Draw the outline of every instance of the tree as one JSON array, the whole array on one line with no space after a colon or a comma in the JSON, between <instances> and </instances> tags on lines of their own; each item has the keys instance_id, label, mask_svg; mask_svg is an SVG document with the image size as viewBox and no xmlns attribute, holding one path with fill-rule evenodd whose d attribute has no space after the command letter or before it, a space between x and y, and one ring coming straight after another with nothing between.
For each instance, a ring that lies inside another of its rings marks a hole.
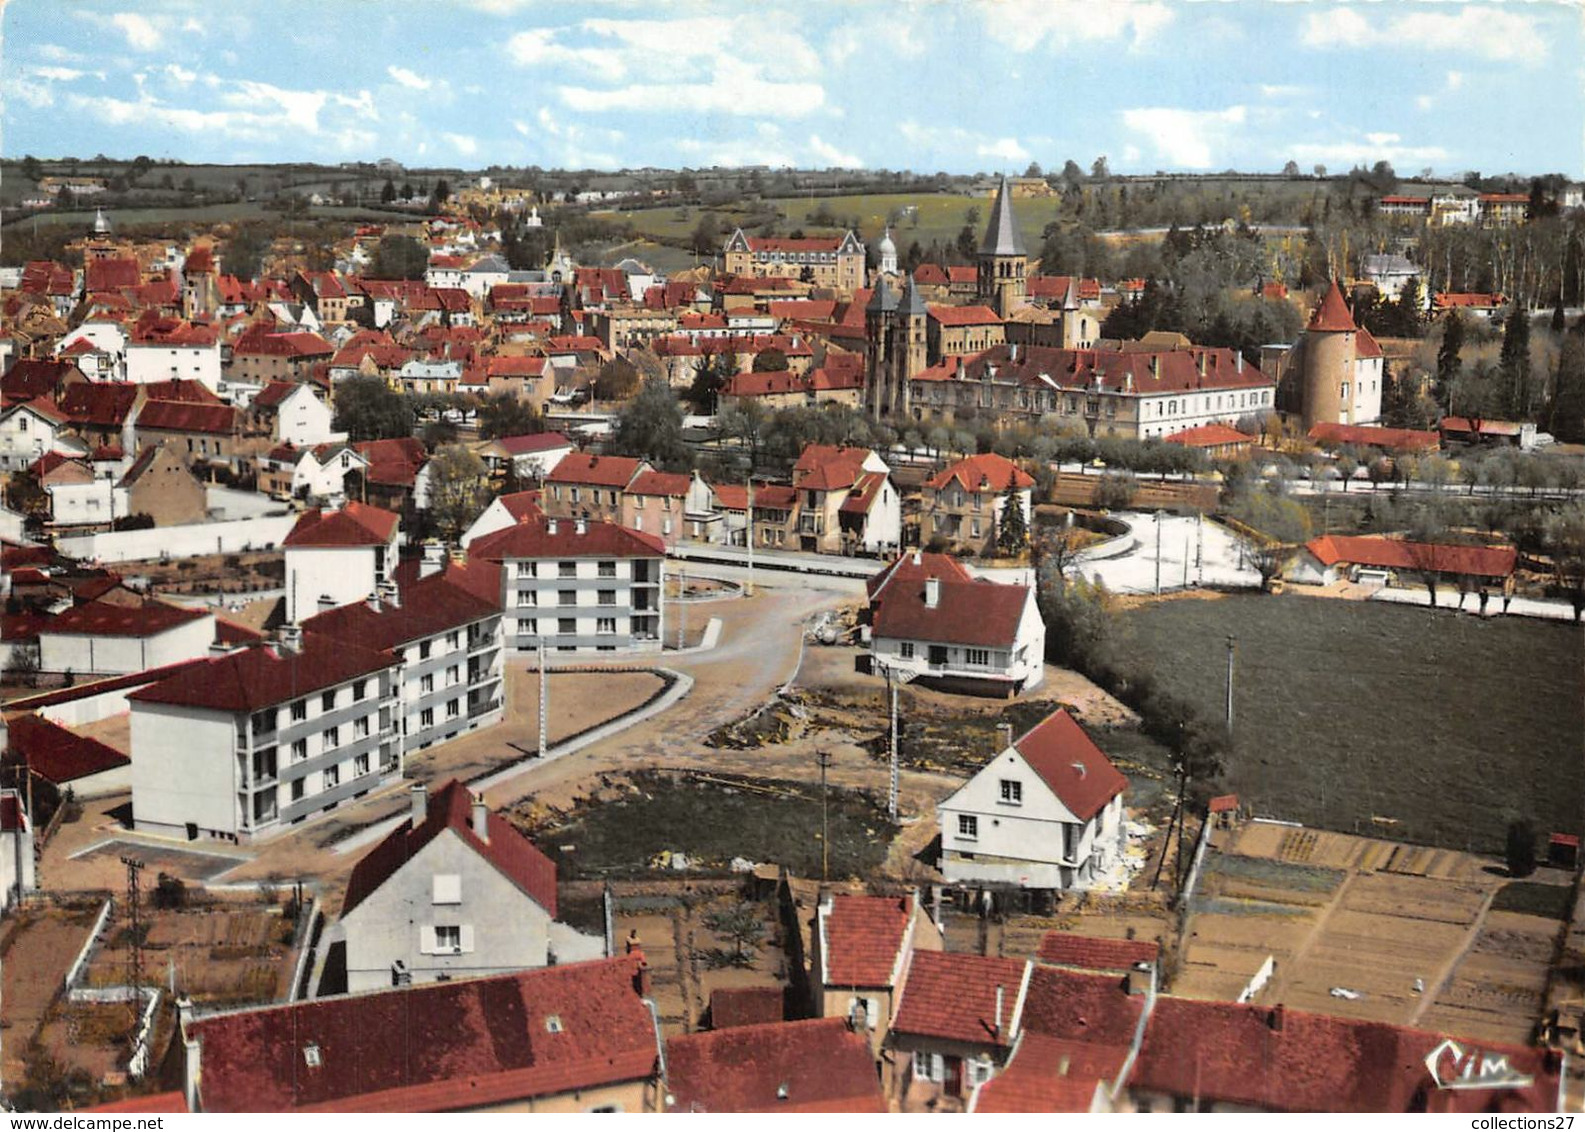
<instances>
[{"instance_id":1,"label":"tree","mask_svg":"<svg viewBox=\"0 0 1585 1132\"><path fill-rule=\"evenodd\" d=\"M382 187L380 200L382 204L393 204L397 198L397 190L393 180L388 178Z\"/></svg>"},{"instance_id":2,"label":"tree","mask_svg":"<svg viewBox=\"0 0 1585 1132\"><path fill-rule=\"evenodd\" d=\"M393 280L401 279L414 280L423 278L428 266L429 256L428 248L418 240L410 236L388 235L381 238L373 256L369 272L371 278Z\"/></svg>"},{"instance_id":3,"label":"tree","mask_svg":"<svg viewBox=\"0 0 1585 1132\"><path fill-rule=\"evenodd\" d=\"M1025 178L1042 178L1044 175L1041 165L1035 161L1031 161L1027 167L1024 174Z\"/></svg>"},{"instance_id":4,"label":"tree","mask_svg":"<svg viewBox=\"0 0 1585 1132\"><path fill-rule=\"evenodd\" d=\"M1415 275L1405 282L1393 307L1391 323L1395 335L1399 337L1412 338L1422 337L1424 333L1423 289L1419 277Z\"/></svg>"},{"instance_id":5,"label":"tree","mask_svg":"<svg viewBox=\"0 0 1585 1132\"><path fill-rule=\"evenodd\" d=\"M1076 188L1082 183L1084 175L1081 168L1075 160L1067 159L1064 164L1060 177L1066 187L1070 189Z\"/></svg>"},{"instance_id":6,"label":"tree","mask_svg":"<svg viewBox=\"0 0 1585 1132\"><path fill-rule=\"evenodd\" d=\"M437 449L429 463L429 511L442 538L449 544L455 545L460 537L491 501L486 466L481 458L463 444L448 444Z\"/></svg>"},{"instance_id":7,"label":"tree","mask_svg":"<svg viewBox=\"0 0 1585 1132\"><path fill-rule=\"evenodd\" d=\"M1312 173L1317 179L1326 177L1327 173L1327 167L1323 164L1318 163L1312 166Z\"/></svg>"},{"instance_id":8,"label":"tree","mask_svg":"<svg viewBox=\"0 0 1585 1132\"><path fill-rule=\"evenodd\" d=\"M1528 818L1519 818L1510 822L1507 832L1505 851L1505 858L1510 877L1525 877L1534 872L1536 865L1536 837L1533 825Z\"/></svg>"},{"instance_id":9,"label":"tree","mask_svg":"<svg viewBox=\"0 0 1585 1132\"><path fill-rule=\"evenodd\" d=\"M444 178L439 178L436 183L430 198L431 210L436 210L450 199L451 193L448 181Z\"/></svg>"},{"instance_id":10,"label":"tree","mask_svg":"<svg viewBox=\"0 0 1585 1132\"><path fill-rule=\"evenodd\" d=\"M683 409L670 385L664 379L651 379L626 403L618 416L611 443L612 451L617 454L641 458L665 470L686 470L692 467L691 453L684 442L682 434Z\"/></svg>"},{"instance_id":11,"label":"tree","mask_svg":"<svg viewBox=\"0 0 1585 1132\"><path fill-rule=\"evenodd\" d=\"M719 394L734 374L726 370L726 359L712 352L705 352L694 365L694 376L686 398L698 414L709 415L717 411Z\"/></svg>"},{"instance_id":12,"label":"tree","mask_svg":"<svg viewBox=\"0 0 1585 1132\"><path fill-rule=\"evenodd\" d=\"M481 440L489 440L501 437L535 434L544 431L543 420L532 404L522 400L510 393L504 392L489 396L485 399L478 412L478 433Z\"/></svg>"},{"instance_id":13,"label":"tree","mask_svg":"<svg viewBox=\"0 0 1585 1132\"><path fill-rule=\"evenodd\" d=\"M14 644L4 668L4 678L6 682L15 686L30 687L36 686L40 668L40 655L38 643Z\"/></svg>"},{"instance_id":14,"label":"tree","mask_svg":"<svg viewBox=\"0 0 1585 1132\"><path fill-rule=\"evenodd\" d=\"M1107 181L1111 176L1107 158L1104 154L1096 158L1092 164L1090 177L1097 181Z\"/></svg>"},{"instance_id":15,"label":"tree","mask_svg":"<svg viewBox=\"0 0 1585 1132\"><path fill-rule=\"evenodd\" d=\"M394 391L379 376L359 376L338 383L334 392L333 429L347 432L352 441L395 438L412 435L415 422L415 413L409 401Z\"/></svg>"},{"instance_id":16,"label":"tree","mask_svg":"<svg viewBox=\"0 0 1585 1132\"><path fill-rule=\"evenodd\" d=\"M1048 567L1064 578L1070 568L1077 563L1079 555L1087 543L1084 530L1070 521L1052 530L1038 531L1034 538L1034 551L1037 575Z\"/></svg>"},{"instance_id":17,"label":"tree","mask_svg":"<svg viewBox=\"0 0 1585 1132\"><path fill-rule=\"evenodd\" d=\"M1137 492L1137 482L1131 474L1108 472L1098 480L1092 499L1093 506L1103 510L1125 510L1130 506Z\"/></svg>"},{"instance_id":18,"label":"tree","mask_svg":"<svg viewBox=\"0 0 1585 1132\"><path fill-rule=\"evenodd\" d=\"M762 351L755 357L752 368L754 372L760 373L769 372L786 372L789 368L789 363L786 353L778 348L773 347Z\"/></svg>"},{"instance_id":19,"label":"tree","mask_svg":"<svg viewBox=\"0 0 1585 1132\"><path fill-rule=\"evenodd\" d=\"M1282 170L1283 177L1296 178L1300 176L1300 170L1297 162L1293 160L1289 160L1284 166Z\"/></svg>"},{"instance_id":20,"label":"tree","mask_svg":"<svg viewBox=\"0 0 1585 1132\"><path fill-rule=\"evenodd\" d=\"M1511 311L1505 323L1499 361L1505 396L1505 411L1512 420L1531 420L1531 399L1530 318L1523 302L1516 298Z\"/></svg>"},{"instance_id":21,"label":"tree","mask_svg":"<svg viewBox=\"0 0 1585 1132\"><path fill-rule=\"evenodd\" d=\"M1548 418L1549 429L1559 440L1569 443L1585 442L1585 335L1577 330L1565 335L1558 357Z\"/></svg>"},{"instance_id":22,"label":"tree","mask_svg":"<svg viewBox=\"0 0 1585 1132\"><path fill-rule=\"evenodd\" d=\"M1296 500L1264 488L1256 488L1235 499L1228 508L1228 513L1254 533L1240 535L1245 556L1260 574L1264 586L1280 575L1301 544L1310 538L1311 526L1308 512Z\"/></svg>"},{"instance_id":23,"label":"tree","mask_svg":"<svg viewBox=\"0 0 1585 1132\"><path fill-rule=\"evenodd\" d=\"M709 212L702 212L690 236L690 248L697 257L713 257L722 247L722 235L720 222L716 214Z\"/></svg>"},{"instance_id":24,"label":"tree","mask_svg":"<svg viewBox=\"0 0 1585 1132\"><path fill-rule=\"evenodd\" d=\"M1465 335L1464 324L1458 311L1454 310L1444 319L1442 344L1438 348L1435 398L1444 411L1450 411L1450 402L1452 389L1462 369L1461 353Z\"/></svg>"},{"instance_id":25,"label":"tree","mask_svg":"<svg viewBox=\"0 0 1585 1132\"><path fill-rule=\"evenodd\" d=\"M1002 505L996 538L998 550L1006 557L1021 555L1028 545L1028 522L1024 511L1023 496L1011 479L1001 499Z\"/></svg>"},{"instance_id":26,"label":"tree","mask_svg":"<svg viewBox=\"0 0 1585 1132\"><path fill-rule=\"evenodd\" d=\"M44 177L44 170L38 159L33 154L28 154L22 159L20 171L24 179L35 184Z\"/></svg>"},{"instance_id":27,"label":"tree","mask_svg":"<svg viewBox=\"0 0 1585 1132\"><path fill-rule=\"evenodd\" d=\"M1569 599L1577 623L1585 613L1585 502L1575 500L1548 518L1544 527L1545 544L1552 561L1554 574L1558 586Z\"/></svg>"},{"instance_id":28,"label":"tree","mask_svg":"<svg viewBox=\"0 0 1585 1132\"><path fill-rule=\"evenodd\" d=\"M747 966L751 964L756 953L756 946L765 936L765 928L757 906L747 902L737 902L725 908L712 910L703 917L703 923L708 930L727 939L733 948L729 961L733 966Z\"/></svg>"},{"instance_id":29,"label":"tree","mask_svg":"<svg viewBox=\"0 0 1585 1132\"><path fill-rule=\"evenodd\" d=\"M594 396L596 400L607 401L627 400L639 388L640 376L635 366L624 358L618 357L602 363L594 382Z\"/></svg>"}]
</instances>

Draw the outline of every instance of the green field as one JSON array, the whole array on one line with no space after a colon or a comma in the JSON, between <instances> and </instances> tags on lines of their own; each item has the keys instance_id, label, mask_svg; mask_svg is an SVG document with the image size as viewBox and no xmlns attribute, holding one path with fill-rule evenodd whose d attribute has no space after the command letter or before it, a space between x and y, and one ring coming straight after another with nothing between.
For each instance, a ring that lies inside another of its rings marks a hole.
<instances>
[{"instance_id":1,"label":"green field","mask_svg":"<svg viewBox=\"0 0 1585 1132\"><path fill-rule=\"evenodd\" d=\"M107 215L115 228L128 228L147 225L207 225L264 219L281 220L283 215L257 202L234 202L193 207L175 207L120 209L107 209ZM328 206L310 209L304 220L336 220L399 223L424 219L421 213L399 213L370 208ZM87 230L95 220L95 210L74 210L62 212L42 212L32 216L7 221L7 226L29 227L36 225L40 228L63 225Z\"/></svg>"},{"instance_id":2,"label":"green field","mask_svg":"<svg viewBox=\"0 0 1585 1132\"><path fill-rule=\"evenodd\" d=\"M1500 853L1509 821L1528 816L1539 832L1578 832L1585 793L1585 637L1577 627L1516 618L1484 620L1454 612L1304 597L1248 595L1217 600L1164 602L1125 613L1126 650L1147 659L1164 685L1218 719L1224 709L1226 636L1236 634L1235 746L1227 781L1257 813L1326 828L1454 848Z\"/></svg>"}]
</instances>

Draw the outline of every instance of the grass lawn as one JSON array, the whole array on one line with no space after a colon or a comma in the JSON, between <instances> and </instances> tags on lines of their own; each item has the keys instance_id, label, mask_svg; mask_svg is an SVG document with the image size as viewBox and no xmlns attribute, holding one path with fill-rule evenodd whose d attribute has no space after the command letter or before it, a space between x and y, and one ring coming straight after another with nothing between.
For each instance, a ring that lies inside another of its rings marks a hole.
<instances>
[{"instance_id":1,"label":"grass lawn","mask_svg":"<svg viewBox=\"0 0 1585 1132\"><path fill-rule=\"evenodd\" d=\"M1219 718L1225 695L1225 637L1236 634L1235 746L1227 781L1259 813L1325 828L1468 850L1501 853L1508 821L1527 815L1540 832L1578 832L1585 791L1585 638L1576 627L1512 618L1483 621L1471 616L1379 604L1320 599L1291 594L1159 603L1127 612L1128 649L1150 660L1159 680Z\"/></svg>"},{"instance_id":2,"label":"grass lawn","mask_svg":"<svg viewBox=\"0 0 1585 1132\"><path fill-rule=\"evenodd\" d=\"M536 843L557 861L564 879L601 879L655 875L654 860L663 850L687 855L690 871L726 872L733 857L782 864L798 876L820 876L821 793L818 786L760 779L737 786L661 772L639 772L631 777L632 791L619 799L583 805L564 821L533 832ZM832 788L829 795L830 877L866 876L881 864L894 831L883 810L863 795Z\"/></svg>"}]
</instances>

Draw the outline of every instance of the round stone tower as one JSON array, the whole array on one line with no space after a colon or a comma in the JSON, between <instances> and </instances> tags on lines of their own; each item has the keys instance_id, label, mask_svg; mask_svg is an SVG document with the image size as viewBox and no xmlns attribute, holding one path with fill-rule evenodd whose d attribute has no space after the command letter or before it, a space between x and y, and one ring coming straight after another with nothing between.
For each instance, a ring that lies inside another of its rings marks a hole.
<instances>
[{"instance_id":1,"label":"round stone tower","mask_svg":"<svg viewBox=\"0 0 1585 1132\"><path fill-rule=\"evenodd\" d=\"M1306 434L1317 423L1353 423L1355 398L1356 344L1358 329L1335 281L1312 316L1304 338L1301 380L1301 421Z\"/></svg>"}]
</instances>

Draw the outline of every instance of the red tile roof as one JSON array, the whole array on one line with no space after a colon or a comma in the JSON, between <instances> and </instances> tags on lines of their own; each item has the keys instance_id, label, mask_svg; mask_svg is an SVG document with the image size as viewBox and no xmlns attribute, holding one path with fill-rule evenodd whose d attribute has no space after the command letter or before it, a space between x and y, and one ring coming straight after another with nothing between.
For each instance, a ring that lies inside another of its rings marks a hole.
<instances>
[{"instance_id":1,"label":"red tile roof","mask_svg":"<svg viewBox=\"0 0 1585 1132\"><path fill-rule=\"evenodd\" d=\"M1040 962L1059 966L1109 972L1128 972L1141 963L1154 963L1158 961L1161 949L1159 943L1153 941L1104 938L1060 931L1046 932L1039 945L1037 955Z\"/></svg>"},{"instance_id":2,"label":"red tile roof","mask_svg":"<svg viewBox=\"0 0 1585 1132\"><path fill-rule=\"evenodd\" d=\"M914 551L900 556L866 581L867 596L872 600L890 582L922 584L926 577L935 576L947 581L973 582L973 576L959 560L951 555L920 551Z\"/></svg>"},{"instance_id":3,"label":"red tile roof","mask_svg":"<svg viewBox=\"0 0 1585 1132\"><path fill-rule=\"evenodd\" d=\"M148 638L210 616L212 612L204 609L179 607L150 599L137 607L97 601L91 601L64 611L49 620L42 628L42 632L53 634L140 638Z\"/></svg>"},{"instance_id":4,"label":"red tile roof","mask_svg":"<svg viewBox=\"0 0 1585 1132\"><path fill-rule=\"evenodd\" d=\"M968 582L941 579L937 605L933 609L926 606L926 587L924 579L889 584L872 605L873 634L877 637L991 648L1012 646L1029 596L1029 586L978 581Z\"/></svg>"},{"instance_id":5,"label":"red tile roof","mask_svg":"<svg viewBox=\"0 0 1585 1132\"><path fill-rule=\"evenodd\" d=\"M119 383L75 383L64 388L57 401L63 414L73 423L104 428L119 428L124 422L139 392L139 386Z\"/></svg>"},{"instance_id":6,"label":"red tile roof","mask_svg":"<svg viewBox=\"0 0 1585 1132\"><path fill-rule=\"evenodd\" d=\"M1110 974L1094 974L1036 965L1032 971L1020 1022L1025 1031L1074 1042L1082 1042L1095 1047L1128 1049L1134 1039L1146 998L1144 994L1128 994L1124 978Z\"/></svg>"},{"instance_id":7,"label":"red tile roof","mask_svg":"<svg viewBox=\"0 0 1585 1132\"><path fill-rule=\"evenodd\" d=\"M1101 811L1105 805L1127 788L1127 780L1065 709L1059 709L1014 742L1014 748L1079 821L1087 821Z\"/></svg>"},{"instance_id":8,"label":"red tile roof","mask_svg":"<svg viewBox=\"0 0 1585 1132\"><path fill-rule=\"evenodd\" d=\"M1005 1069L977 1091L971 1112L978 1113L1025 1113L1090 1112L1103 1079L1115 1077L1127 1057L1128 1047L1099 1047L1025 1032Z\"/></svg>"},{"instance_id":9,"label":"red tile roof","mask_svg":"<svg viewBox=\"0 0 1585 1132\"><path fill-rule=\"evenodd\" d=\"M61 787L81 778L131 765L128 755L97 740L79 734L42 716L29 713L10 716L6 719L10 749L23 758L33 773Z\"/></svg>"},{"instance_id":10,"label":"red tile roof","mask_svg":"<svg viewBox=\"0 0 1585 1132\"><path fill-rule=\"evenodd\" d=\"M803 449L792 470L794 486L801 489L824 490L836 490L852 486L862 472L864 464L872 452L866 448L810 444Z\"/></svg>"},{"instance_id":11,"label":"red tile roof","mask_svg":"<svg viewBox=\"0 0 1585 1132\"><path fill-rule=\"evenodd\" d=\"M948 286L949 278L945 270L940 265L933 263L923 263L918 266L913 273L915 284L923 286Z\"/></svg>"},{"instance_id":12,"label":"red tile roof","mask_svg":"<svg viewBox=\"0 0 1585 1132\"><path fill-rule=\"evenodd\" d=\"M1333 280L1314 313L1307 328L1313 332L1354 332L1358 328L1338 286L1337 282Z\"/></svg>"},{"instance_id":13,"label":"red tile roof","mask_svg":"<svg viewBox=\"0 0 1585 1132\"><path fill-rule=\"evenodd\" d=\"M770 986L718 987L711 992L709 1008L711 1027L714 1030L784 1021L785 991L779 984Z\"/></svg>"},{"instance_id":14,"label":"red tile roof","mask_svg":"<svg viewBox=\"0 0 1585 1132\"><path fill-rule=\"evenodd\" d=\"M1501 293L1461 293L1441 292L1434 295L1434 304L1437 309L1442 310L1457 308L1494 309L1501 307L1506 300Z\"/></svg>"},{"instance_id":15,"label":"red tile roof","mask_svg":"<svg viewBox=\"0 0 1585 1132\"><path fill-rule=\"evenodd\" d=\"M681 473L667 473L651 470L638 473L626 490L628 494L634 495L681 498L686 496L692 483L692 476Z\"/></svg>"},{"instance_id":16,"label":"red tile roof","mask_svg":"<svg viewBox=\"0 0 1585 1132\"><path fill-rule=\"evenodd\" d=\"M652 1017L633 984L640 958L631 956L529 971L495 978L433 983L380 993L317 999L292 1005L226 1014L198 1021L192 1030L202 1043L202 1103L211 1112L316 1110L355 1112L423 1112L456 1110L579 1091L652 1077L657 1067L657 1035ZM308 1066L304 1052L315 1047L319 1066ZM546 1021L558 1018L559 1030L552 1033Z\"/></svg>"},{"instance_id":17,"label":"red tile roof","mask_svg":"<svg viewBox=\"0 0 1585 1132\"><path fill-rule=\"evenodd\" d=\"M164 1114L185 1113L189 1112L184 1093L179 1090L131 1097L118 1101L76 1110L82 1112Z\"/></svg>"},{"instance_id":18,"label":"red tile roof","mask_svg":"<svg viewBox=\"0 0 1585 1132\"><path fill-rule=\"evenodd\" d=\"M442 572L419 579L404 589L400 606L384 605L377 611L365 601L352 603L319 613L302 622L304 630L367 648L390 649L501 614L500 603L485 601L447 579Z\"/></svg>"},{"instance_id":19,"label":"red tile roof","mask_svg":"<svg viewBox=\"0 0 1585 1132\"><path fill-rule=\"evenodd\" d=\"M839 509L841 513L851 515L867 515L881 494L881 490L888 481L886 473L868 472L862 474L856 481L847 497L842 502Z\"/></svg>"},{"instance_id":20,"label":"red tile roof","mask_svg":"<svg viewBox=\"0 0 1585 1132\"><path fill-rule=\"evenodd\" d=\"M23 358L13 362L0 379L0 389L6 405L28 401L37 397L54 395L71 374L83 375L76 365L68 361Z\"/></svg>"},{"instance_id":21,"label":"red tile roof","mask_svg":"<svg viewBox=\"0 0 1585 1132\"><path fill-rule=\"evenodd\" d=\"M497 500L515 520L520 522L527 518L542 516L542 492L537 489L499 495Z\"/></svg>"},{"instance_id":22,"label":"red tile roof","mask_svg":"<svg viewBox=\"0 0 1585 1132\"><path fill-rule=\"evenodd\" d=\"M675 1101L670 1112L766 1113L886 1113L887 1109L869 1043L838 1017L736 1027L728 1030L686 1034L670 1038L666 1043L667 1091Z\"/></svg>"},{"instance_id":23,"label":"red tile roof","mask_svg":"<svg viewBox=\"0 0 1585 1132\"><path fill-rule=\"evenodd\" d=\"M1459 1050L1445 1049L1443 1035L1385 1023L1328 1016L1284 1008L1162 997L1157 1003L1128 1083L1132 1089L1224 1105L1293 1112L1553 1112L1558 1100L1558 1072L1554 1054L1528 1047L1492 1042L1458 1042ZM1441 1088L1425 1062L1440 1049L1437 1070L1451 1080L1462 1071L1476 1072L1496 1057L1505 1060L1510 1071L1533 1078L1532 1084L1508 1088Z\"/></svg>"},{"instance_id":24,"label":"red tile roof","mask_svg":"<svg viewBox=\"0 0 1585 1132\"><path fill-rule=\"evenodd\" d=\"M929 317L943 326L962 326L992 324L1001 324L1004 320L992 310L982 305L958 306L939 304L928 304Z\"/></svg>"},{"instance_id":25,"label":"red tile roof","mask_svg":"<svg viewBox=\"0 0 1585 1132\"><path fill-rule=\"evenodd\" d=\"M1194 448L1217 447L1232 445L1246 446L1252 444L1252 438L1232 427L1221 423L1213 423L1187 429L1171 434L1165 438L1165 442Z\"/></svg>"},{"instance_id":26,"label":"red tile roof","mask_svg":"<svg viewBox=\"0 0 1585 1132\"><path fill-rule=\"evenodd\" d=\"M542 375L548 362L545 356L498 356L490 359L487 364L487 373L493 377L527 376L534 377Z\"/></svg>"},{"instance_id":27,"label":"red tile roof","mask_svg":"<svg viewBox=\"0 0 1585 1132\"><path fill-rule=\"evenodd\" d=\"M152 401L177 402L205 405L220 405L224 404L218 396L200 381L189 379L170 379L162 381L145 383L142 387L148 399Z\"/></svg>"},{"instance_id":28,"label":"red tile roof","mask_svg":"<svg viewBox=\"0 0 1585 1132\"><path fill-rule=\"evenodd\" d=\"M546 478L548 484L573 484L625 489L644 466L644 462L633 458L618 456L604 456L582 452L571 452L562 458Z\"/></svg>"},{"instance_id":29,"label":"red tile roof","mask_svg":"<svg viewBox=\"0 0 1585 1132\"><path fill-rule=\"evenodd\" d=\"M1309 439L1318 443L1338 445L1349 444L1365 447L1377 447L1390 450L1435 450L1441 446L1438 432L1374 426L1348 425L1339 423L1321 422L1313 425L1308 434Z\"/></svg>"},{"instance_id":30,"label":"red tile roof","mask_svg":"<svg viewBox=\"0 0 1585 1132\"><path fill-rule=\"evenodd\" d=\"M1098 387L1112 393L1127 392L1148 396L1205 391L1233 391L1273 387L1272 381L1253 365L1240 363L1238 352L1218 346L1152 350L1070 349L1002 344L965 359L952 356L914 376L913 381L958 381L961 360L964 380L978 381L985 377L987 367L994 368L997 381L1013 381L1035 389L1084 391ZM1199 372L1203 357L1204 373Z\"/></svg>"},{"instance_id":31,"label":"red tile roof","mask_svg":"<svg viewBox=\"0 0 1585 1132\"><path fill-rule=\"evenodd\" d=\"M1441 419L1437 428L1444 433L1472 433L1480 436L1515 437L1521 434L1523 426L1517 422L1498 420L1476 419L1454 416L1446 416Z\"/></svg>"},{"instance_id":32,"label":"red tile roof","mask_svg":"<svg viewBox=\"0 0 1585 1132\"><path fill-rule=\"evenodd\" d=\"M1031 488L1035 481L1012 461L996 453L983 453L960 460L924 482L924 488L941 490L955 480L970 492L986 492L1000 494L1011 485L1018 489Z\"/></svg>"},{"instance_id":33,"label":"red tile roof","mask_svg":"<svg viewBox=\"0 0 1585 1132\"><path fill-rule=\"evenodd\" d=\"M578 520L529 517L514 526L488 534L474 541L469 548L470 557L494 561L549 558L587 558L591 557L624 558L665 556L665 543L656 535L597 520L583 520L584 532L578 533Z\"/></svg>"},{"instance_id":34,"label":"red tile roof","mask_svg":"<svg viewBox=\"0 0 1585 1132\"><path fill-rule=\"evenodd\" d=\"M75 274L72 269L63 264L45 260L28 262L24 268L19 288L23 292L41 295L69 296L75 289Z\"/></svg>"},{"instance_id":35,"label":"red tile roof","mask_svg":"<svg viewBox=\"0 0 1585 1132\"><path fill-rule=\"evenodd\" d=\"M195 404L190 402L149 400L138 412L135 424L137 429L154 429L185 433L203 433L217 435L234 435L238 430L238 411L231 406Z\"/></svg>"},{"instance_id":36,"label":"red tile roof","mask_svg":"<svg viewBox=\"0 0 1585 1132\"><path fill-rule=\"evenodd\" d=\"M1305 548L1326 567L1342 563L1400 570L1429 571L1444 574L1489 578L1506 578L1512 574L1517 564L1517 550L1512 547L1480 546L1420 543L1380 536L1356 536L1326 535L1310 540Z\"/></svg>"},{"instance_id":37,"label":"red tile roof","mask_svg":"<svg viewBox=\"0 0 1585 1132\"><path fill-rule=\"evenodd\" d=\"M174 674L127 696L132 701L159 703L236 713L276 706L296 698L395 667L396 661L389 654L351 645L343 641L305 633L301 653L267 648L250 648L183 667Z\"/></svg>"},{"instance_id":38,"label":"red tile roof","mask_svg":"<svg viewBox=\"0 0 1585 1132\"><path fill-rule=\"evenodd\" d=\"M303 513L283 542L284 547L336 547L381 546L389 544L399 524L399 515L355 501L348 501L340 510L326 511L317 508Z\"/></svg>"},{"instance_id":39,"label":"red tile roof","mask_svg":"<svg viewBox=\"0 0 1585 1132\"><path fill-rule=\"evenodd\" d=\"M845 239L844 234L825 237L807 237L803 238L744 236L750 251L764 251L803 252L812 251L833 252L839 250Z\"/></svg>"},{"instance_id":40,"label":"red tile roof","mask_svg":"<svg viewBox=\"0 0 1585 1132\"><path fill-rule=\"evenodd\" d=\"M462 783L454 779L432 792L427 802L426 819L415 828L410 817L358 861L350 875L341 913L343 919L441 833L448 830L554 918L557 913L557 881L555 864L505 818L492 812L487 815L488 840L479 839L472 826L472 795Z\"/></svg>"},{"instance_id":41,"label":"red tile roof","mask_svg":"<svg viewBox=\"0 0 1585 1132\"><path fill-rule=\"evenodd\" d=\"M104 291L112 291L140 286L143 280L137 259L129 258L90 259L85 265L85 291L89 293Z\"/></svg>"},{"instance_id":42,"label":"red tile roof","mask_svg":"<svg viewBox=\"0 0 1585 1132\"><path fill-rule=\"evenodd\" d=\"M918 951L913 954L892 1025L893 1032L988 1046L1010 1046L1021 992L1028 967L1026 961L946 952ZM1002 1017L997 1025L996 1004L998 987L1002 989Z\"/></svg>"},{"instance_id":43,"label":"red tile roof","mask_svg":"<svg viewBox=\"0 0 1585 1132\"><path fill-rule=\"evenodd\" d=\"M910 898L857 895L834 895L830 912L821 911L820 920L823 978L826 985L836 987L890 987L898 975L902 948L912 915Z\"/></svg>"}]
</instances>

